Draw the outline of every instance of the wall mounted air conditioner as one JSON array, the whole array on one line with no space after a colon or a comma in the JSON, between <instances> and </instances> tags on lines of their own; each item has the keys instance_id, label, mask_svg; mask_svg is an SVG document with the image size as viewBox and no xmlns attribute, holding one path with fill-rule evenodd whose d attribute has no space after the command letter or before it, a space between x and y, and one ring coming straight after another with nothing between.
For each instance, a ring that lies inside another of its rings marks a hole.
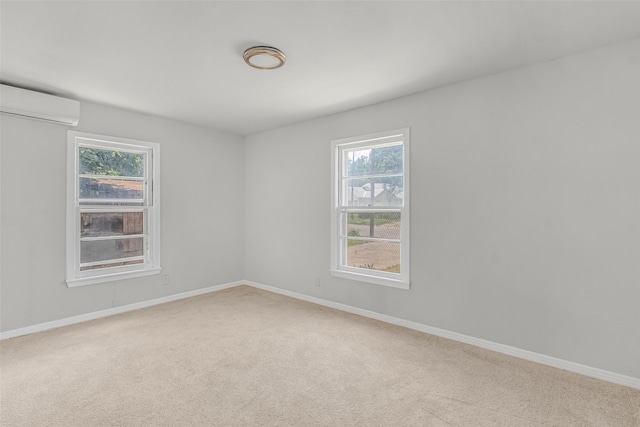
<instances>
[{"instance_id":1,"label":"wall mounted air conditioner","mask_svg":"<svg viewBox=\"0 0 640 427\"><path fill-rule=\"evenodd\" d=\"M5 85L0 85L0 110L2 113L60 124L71 126L78 126L80 111L80 103L77 101L33 91Z\"/></svg>"}]
</instances>

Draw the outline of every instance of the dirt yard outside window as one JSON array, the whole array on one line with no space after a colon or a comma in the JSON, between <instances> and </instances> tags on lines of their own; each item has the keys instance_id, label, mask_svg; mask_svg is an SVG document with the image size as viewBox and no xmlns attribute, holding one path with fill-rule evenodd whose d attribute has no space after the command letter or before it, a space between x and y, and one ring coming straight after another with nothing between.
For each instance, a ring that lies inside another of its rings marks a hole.
<instances>
[{"instance_id":1,"label":"dirt yard outside window","mask_svg":"<svg viewBox=\"0 0 640 427\"><path fill-rule=\"evenodd\" d=\"M400 243L373 241L350 240L351 244L347 249L347 265L355 267L366 268L397 273L400 273ZM400 221L380 225L376 225L374 235L377 237L383 237L389 239L400 239ZM357 231L357 235L364 237L369 236L369 225L349 225L349 231L353 229Z\"/></svg>"}]
</instances>

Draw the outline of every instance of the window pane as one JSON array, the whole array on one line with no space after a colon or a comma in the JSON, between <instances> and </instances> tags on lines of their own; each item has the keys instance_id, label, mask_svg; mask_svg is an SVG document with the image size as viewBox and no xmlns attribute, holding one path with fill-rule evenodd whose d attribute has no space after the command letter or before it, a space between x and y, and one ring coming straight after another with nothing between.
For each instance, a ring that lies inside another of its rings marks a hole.
<instances>
[{"instance_id":1,"label":"window pane","mask_svg":"<svg viewBox=\"0 0 640 427\"><path fill-rule=\"evenodd\" d=\"M353 267L396 273L400 273L400 243L374 241L346 239L347 249L345 252L346 256L345 265Z\"/></svg>"},{"instance_id":2,"label":"window pane","mask_svg":"<svg viewBox=\"0 0 640 427\"><path fill-rule=\"evenodd\" d=\"M372 172L375 174L384 174L403 173L403 145L397 145L395 146L381 147L372 149L371 156L372 154Z\"/></svg>"},{"instance_id":3,"label":"window pane","mask_svg":"<svg viewBox=\"0 0 640 427\"><path fill-rule=\"evenodd\" d=\"M144 216L143 212L128 212L106 213L99 213L81 212L81 237L93 237L117 235L139 234L143 234L143 226Z\"/></svg>"},{"instance_id":4,"label":"window pane","mask_svg":"<svg viewBox=\"0 0 640 427\"><path fill-rule=\"evenodd\" d=\"M138 264L142 264L145 260L134 260L132 261L121 262L111 263L106 263L98 265L84 266L80 268L80 271L93 270L104 268L112 267L123 266Z\"/></svg>"},{"instance_id":5,"label":"window pane","mask_svg":"<svg viewBox=\"0 0 640 427\"><path fill-rule=\"evenodd\" d=\"M80 199L140 199L144 198L143 181L135 180L128 180L108 178L92 178L80 177L79 188Z\"/></svg>"},{"instance_id":6,"label":"window pane","mask_svg":"<svg viewBox=\"0 0 640 427\"><path fill-rule=\"evenodd\" d=\"M371 149L358 149L354 150L344 150L344 161L347 169L346 176L354 176L371 175Z\"/></svg>"},{"instance_id":7,"label":"window pane","mask_svg":"<svg viewBox=\"0 0 640 427\"><path fill-rule=\"evenodd\" d=\"M403 206L403 177L384 177L368 179L363 178L355 179L348 179L344 180L342 189L343 193L342 198L344 206ZM374 191L370 191L373 187Z\"/></svg>"},{"instance_id":8,"label":"window pane","mask_svg":"<svg viewBox=\"0 0 640 427\"><path fill-rule=\"evenodd\" d=\"M85 263L110 260L131 257L144 256L144 240L141 236L136 238L103 240L85 241L81 241L81 263Z\"/></svg>"},{"instance_id":9,"label":"window pane","mask_svg":"<svg viewBox=\"0 0 640 427\"><path fill-rule=\"evenodd\" d=\"M145 154L124 152L115 150L107 150L85 147L79 147L80 170L80 174L88 174L135 177L142 177L144 172L144 160Z\"/></svg>"},{"instance_id":10,"label":"window pane","mask_svg":"<svg viewBox=\"0 0 640 427\"><path fill-rule=\"evenodd\" d=\"M401 216L400 212L383 212L379 213L344 213L344 221L346 221L346 236L351 237L371 237L389 239L400 239L400 234Z\"/></svg>"},{"instance_id":11,"label":"window pane","mask_svg":"<svg viewBox=\"0 0 640 427\"><path fill-rule=\"evenodd\" d=\"M396 174L403 173L403 145L396 145L394 146L367 148L363 148L351 150L345 150L344 155L344 160L346 168L346 176L357 176L383 174Z\"/></svg>"}]
</instances>

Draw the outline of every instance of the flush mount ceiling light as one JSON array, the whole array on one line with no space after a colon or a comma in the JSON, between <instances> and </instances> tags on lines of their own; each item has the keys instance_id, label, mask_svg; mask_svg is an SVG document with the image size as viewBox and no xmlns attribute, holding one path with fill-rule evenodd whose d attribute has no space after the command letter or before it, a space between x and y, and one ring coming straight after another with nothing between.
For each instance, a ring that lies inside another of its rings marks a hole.
<instances>
[{"instance_id":1,"label":"flush mount ceiling light","mask_svg":"<svg viewBox=\"0 0 640 427\"><path fill-rule=\"evenodd\" d=\"M286 60L285 54L277 48L266 46L253 46L244 51L243 57L246 63L253 68L262 69L275 69L283 66Z\"/></svg>"}]
</instances>

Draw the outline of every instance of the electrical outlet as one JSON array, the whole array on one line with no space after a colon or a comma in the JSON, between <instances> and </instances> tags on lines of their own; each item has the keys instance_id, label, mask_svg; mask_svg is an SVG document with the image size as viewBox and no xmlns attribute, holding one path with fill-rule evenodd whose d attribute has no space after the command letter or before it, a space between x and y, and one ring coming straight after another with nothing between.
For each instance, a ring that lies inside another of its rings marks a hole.
<instances>
[{"instance_id":1,"label":"electrical outlet","mask_svg":"<svg viewBox=\"0 0 640 427\"><path fill-rule=\"evenodd\" d=\"M169 275L163 275L162 278L162 285L169 285Z\"/></svg>"},{"instance_id":2,"label":"electrical outlet","mask_svg":"<svg viewBox=\"0 0 640 427\"><path fill-rule=\"evenodd\" d=\"M321 285L321 281L320 277L317 277L315 282L315 286L318 287L322 286Z\"/></svg>"}]
</instances>

